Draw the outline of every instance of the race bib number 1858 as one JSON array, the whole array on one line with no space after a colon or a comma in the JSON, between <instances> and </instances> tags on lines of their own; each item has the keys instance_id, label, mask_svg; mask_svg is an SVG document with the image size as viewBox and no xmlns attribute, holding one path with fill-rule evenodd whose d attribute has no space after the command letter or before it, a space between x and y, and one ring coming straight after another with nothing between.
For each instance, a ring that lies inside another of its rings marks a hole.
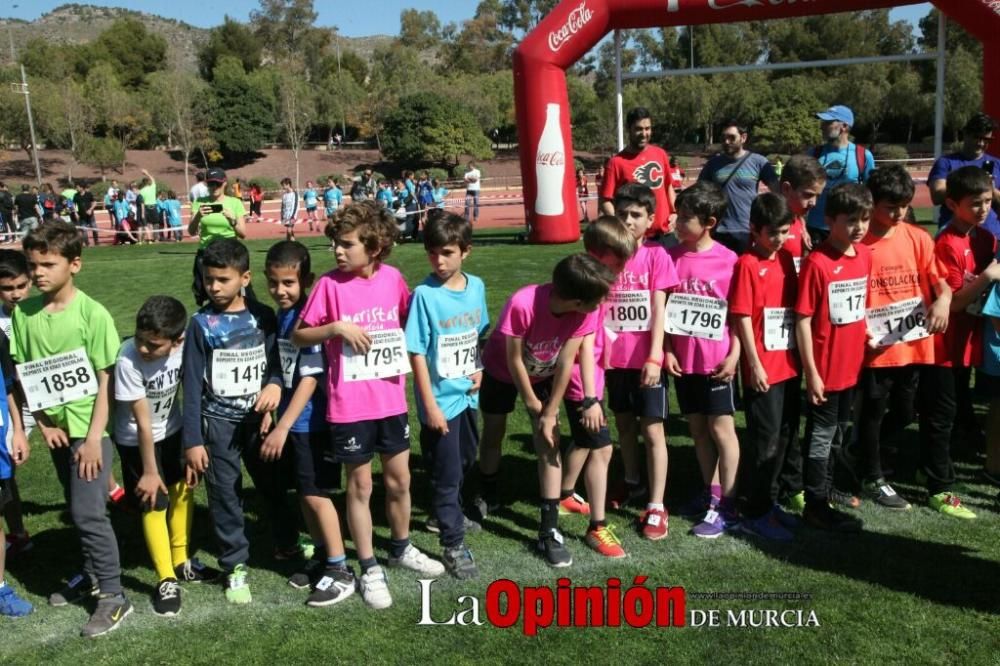
<instances>
[{"instance_id":1,"label":"race bib number 1858","mask_svg":"<svg viewBox=\"0 0 1000 666\"><path fill-rule=\"evenodd\" d=\"M73 351L22 364L17 367L19 377L27 402L28 410L35 411L66 404L75 400L96 395L97 385L96 375L83 347Z\"/></svg>"}]
</instances>

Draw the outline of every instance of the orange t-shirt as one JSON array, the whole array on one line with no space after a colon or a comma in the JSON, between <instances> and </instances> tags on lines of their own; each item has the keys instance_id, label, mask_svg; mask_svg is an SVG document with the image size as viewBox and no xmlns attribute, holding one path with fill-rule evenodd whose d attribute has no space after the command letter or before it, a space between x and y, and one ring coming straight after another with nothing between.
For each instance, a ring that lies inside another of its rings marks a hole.
<instances>
[{"instance_id":1,"label":"orange t-shirt","mask_svg":"<svg viewBox=\"0 0 1000 666\"><path fill-rule=\"evenodd\" d=\"M935 364L934 336L919 337L925 329L927 313L934 299L932 287L942 278L935 255L934 242L926 231L907 223L896 224L890 236L878 237L869 232L861 242L872 250L872 262L866 306L869 333L874 339L884 342L877 350L866 349L864 367L899 367L914 364ZM895 305L894 311L886 308Z\"/></svg>"}]
</instances>

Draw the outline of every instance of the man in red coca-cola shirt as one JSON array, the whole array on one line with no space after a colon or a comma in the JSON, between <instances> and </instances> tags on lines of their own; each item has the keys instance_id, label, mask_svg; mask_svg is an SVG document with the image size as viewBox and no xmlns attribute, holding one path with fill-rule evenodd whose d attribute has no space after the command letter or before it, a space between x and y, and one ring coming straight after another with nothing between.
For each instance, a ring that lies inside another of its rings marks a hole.
<instances>
[{"instance_id":1,"label":"man in red coca-cola shirt","mask_svg":"<svg viewBox=\"0 0 1000 666\"><path fill-rule=\"evenodd\" d=\"M647 233L654 237L663 236L673 231L675 193L672 186L669 165L669 156L665 150L649 142L653 133L650 112L641 106L629 111L626 117L630 145L609 159L600 191L602 214L614 215L613 197L617 188L626 183L633 182L648 186L653 192L656 199L654 222Z\"/></svg>"}]
</instances>

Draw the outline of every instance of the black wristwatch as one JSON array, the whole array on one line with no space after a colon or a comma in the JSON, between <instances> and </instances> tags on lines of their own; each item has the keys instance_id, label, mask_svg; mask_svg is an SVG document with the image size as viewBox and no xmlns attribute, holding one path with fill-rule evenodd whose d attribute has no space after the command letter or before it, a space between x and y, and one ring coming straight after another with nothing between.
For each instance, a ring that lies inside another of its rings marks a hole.
<instances>
[{"instance_id":1,"label":"black wristwatch","mask_svg":"<svg viewBox=\"0 0 1000 666\"><path fill-rule=\"evenodd\" d=\"M596 404L600 405L600 399L596 397L584 397L580 404L580 410L586 410L595 405Z\"/></svg>"}]
</instances>

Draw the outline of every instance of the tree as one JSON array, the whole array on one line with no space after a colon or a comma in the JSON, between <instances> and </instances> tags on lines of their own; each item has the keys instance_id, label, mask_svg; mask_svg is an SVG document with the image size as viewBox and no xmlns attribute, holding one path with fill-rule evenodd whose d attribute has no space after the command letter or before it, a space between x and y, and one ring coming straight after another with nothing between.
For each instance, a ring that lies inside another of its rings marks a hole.
<instances>
[{"instance_id":1,"label":"tree","mask_svg":"<svg viewBox=\"0 0 1000 666\"><path fill-rule=\"evenodd\" d=\"M94 117L93 112L84 92L84 86L73 79L69 79L56 83L44 82L37 90L36 103L39 131L53 144L67 148L71 155L67 175L69 182L73 183L73 171L76 164L82 160L82 152L87 139L91 138L94 126Z\"/></svg>"},{"instance_id":2,"label":"tree","mask_svg":"<svg viewBox=\"0 0 1000 666\"><path fill-rule=\"evenodd\" d=\"M316 90L316 122L328 128L328 139L343 125L358 126L363 120L366 101L366 92L349 71L334 71L326 74L318 83Z\"/></svg>"},{"instance_id":3,"label":"tree","mask_svg":"<svg viewBox=\"0 0 1000 666\"><path fill-rule=\"evenodd\" d=\"M185 189L190 190L189 166L191 156L197 151L205 151L215 147L215 142L210 135L208 122L211 115L211 105L214 99L209 93L207 84L193 74L177 69L173 69L169 71L157 73L150 77L150 87L159 103L156 107L158 125L176 140L184 160Z\"/></svg>"},{"instance_id":4,"label":"tree","mask_svg":"<svg viewBox=\"0 0 1000 666\"><path fill-rule=\"evenodd\" d=\"M105 61L112 65L120 82L125 86L132 87L143 84L145 75L167 68L167 44L163 38L148 31L143 23L135 18L128 17L116 20L112 25L100 34L92 46L91 57L94 61Z\"/></svg>"},{"instance_id":5,"label":"tree","mask_svg":"<svg viewBox=\"0 0 1000 666\"><path fill-rule=\"evenodd\" d=\"M501 7L497 13L501 25L512 31L518 31L522 34L526 34L547 14L553 10L560 0L504 0L500 3Z\"/></svg>"},{"instance_id":6,"label":"tree","mask_svg":"<svg viewBox=\"0 0 1000 666\"><path fill-rule=\"evenodd\" d=\"M203 79L211 81L214 69L223 56L233 57L240 61L245 71L250 72L259 67L261 62L262 46L253 31L248 26L233 19L227 15L224 18L223 25L210 29L208 39L198 52L199 73Z\"/></svg>"},{"instance_id":7,"label":"tree","mask_svg":"<svg viewBox=\"0 0 1000 666\"><path fill-rule=\"evenodd\" d=\"M329 45L331 35L329 31L313 27L318 15L314 8L313 0L260 0L260 9L252 12L250 18L257 38L277 62L292 56L314 58L324 53Z\"/></svg>"},{"instance_id":8,"label":"tree","mask_svg":"<svg viewBox=\"0 0 1000 666\"><path fill-rule=\"evenodd\" d=\"M978 58L960 45L949 54L946 64L944 99L945 115L945 123L952 129L956 141L960 140L960 130L971 115L982 108L982 91L981 58Z\"/></svg>"},{"instance_id":9,"label":"tree","mask_svg":"<svg viewBox=\"0 0 1000 666\"><path fill-rule=\"evenodd\" d=\"M300 153L309 136L313 121L316 116L316 108L311 89L302 76L302 66L290 64L283 69L279 80L280 122L284 137L293 153L295 164L295 188L299 189L300 166L299 161Z\"/></svg>"},{"instance_id":10,"label":"tree","mask_svg":"<svg viewBox=\"0 0 1000 666\"><path fill-rule=\"evenodd\" d=\"M98 169L102 180L105 180L106 170L125 163L125 152L120 143L111 137L96 137L88 136L82 143L80 161Z\"/></svg>"},{"instance_id":11,"label":"tree","mask_svg":"<svg viewBox=\"0 0 1000 666\"><path fill-rule=\"evenodd\" d=\"M500 9L498 0L483 0L478 6L474 18L463 23L462 30L444 45L443 70L448 72L491 73L510 68L510 52L514 43L513 36L498 27L498 16Z\"/></svg>"},{"instance_id":12,"label":"tree","mask_svg":"<svg viewBox=\"0 0 1000 666\"><path fill-rule=\"evenodd\" d=\"M801 73L794 76L778 78L772 82L769 93L761 102L761 121L755 130L754 141L757 146L769 146L772 151L787 153L798 152L820 141L819 124L815 117L816 110L829 105L830 94L823 82L810 75Z\"/></svg>"},{"instance_id":13,"label":"tree","mask_svg":"<svg viewBox=\"0 0 1000 666\"><path fill-rule=\"evenodd\" d=\"M454 165L459 163L462 155L471 155L478 160L492 157L493 153L488 140L479 128L472 114L465 108L444 97L432 92L422 92L401 99L399 107L389 113L385 121L385 130L382 145L384 154L390 159L405 162L430 162Z\"/></svg>"},{"instance_id":14,"label":"tree","mask_svg":"<svg viewBox=\"0 0 1000 666\"><path fill-rule=\"evenodd\" d=\"M273 138L275 121L274 85L265 85L267 73L260 75L261 69L253 73L254 79L244 71L240 60L226 55L220 61L213 72L212 94L214 98L213 110L209 123L210 130L224 152L232 154L243 154L255 151Z\"/></svg>"},{"instance_id":15,"label":"tree","mask_svg":"<svg viewBox=\"0 0 1000 666\"><path fill-rule=\"evenodd\" d=\"M404 9L400 15L400 33L398 39L403 45L420 50L426 50L435 48L439 45L441 37L441 23L434 11L421 11L414 9Z\"/></svg>"}]
</instances>

